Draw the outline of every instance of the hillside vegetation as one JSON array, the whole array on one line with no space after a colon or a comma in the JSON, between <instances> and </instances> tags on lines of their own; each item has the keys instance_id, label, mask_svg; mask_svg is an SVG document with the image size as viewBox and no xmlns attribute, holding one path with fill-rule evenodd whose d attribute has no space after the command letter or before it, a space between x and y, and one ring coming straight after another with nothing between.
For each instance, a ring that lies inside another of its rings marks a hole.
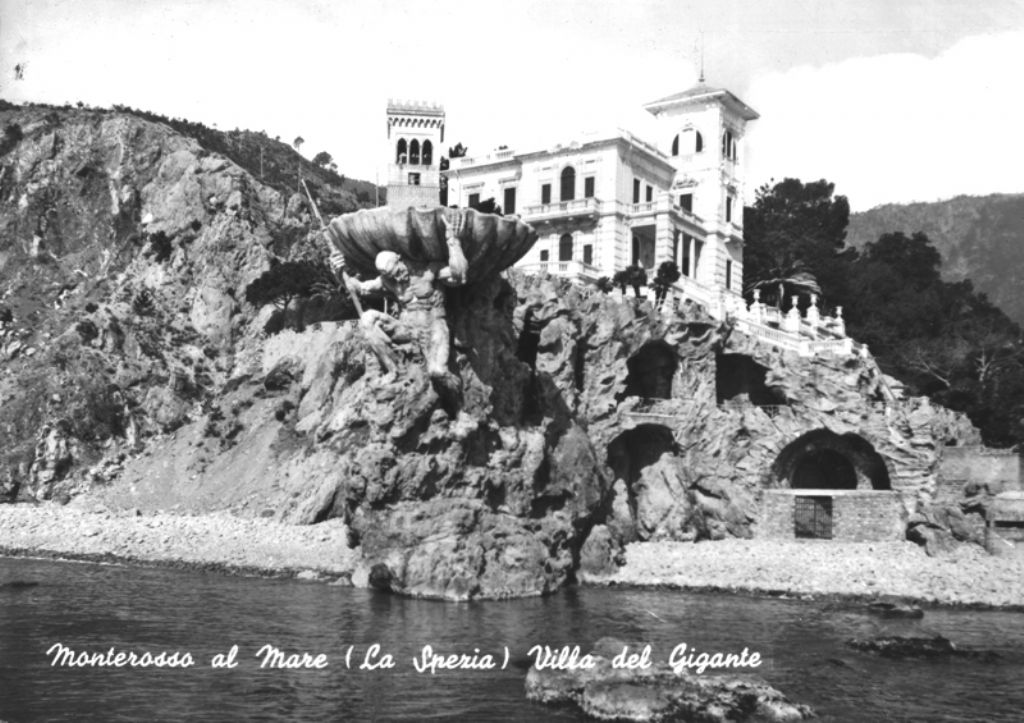
<instances>
[{"instance_id":1,"label":"hillside vegetation","mask_svg":"<svg viewBox=\"0 0 1024 723\"><path fill-rule=\"evenodd\" d=\"M1024 441L1024 349L1019 325L975 288L973 266L968 280L950 273L930 235L917 231L905 234L899 221L881 216L861 217L859 229L848 235L849 205L843 196L833 196L833 183L789 179L758 190L755 203L745 210L745 280L749 293L756 285L764 298L787 309L793 301L805 306L810 292L819 294L826 310L842 306L848 335L867 345L884 371L902 381L911 393L925 395L944 406L968 413L989 445L1007 446ZM1001 214L999 222L980 216L967 224L963 214L942 215L956 207L952 201L932 221L948 233L965 232L968 239L957 246L971 264L990 264L990 280L1003 279L1002 293L1009 293L1024 270L1024 249L1013 246L1009 213ZM981 239L994 225L1001 228L988 250ZM867 234L868 220L876 225L869 240L855 234ZM911 230L925 222L906 222Z\"/></svg>"},{"instance_id":2,"label":"hillside vegetation","mask_svg":"<svg viewBox=\"0 0 1024 723\"><path fill-rule=\"evenodd\" d=\"M950 281L970 280L978 291L985 293L993 303L1019 324L1024 323L1024 194L998 194L981 197L964 196L933 203L889 204L851 215L846 242L857 249L887 233L901 232L909 236L917 232L924 233L941 256L941 270L943 278Z\"/></svg>"}]
</instances>

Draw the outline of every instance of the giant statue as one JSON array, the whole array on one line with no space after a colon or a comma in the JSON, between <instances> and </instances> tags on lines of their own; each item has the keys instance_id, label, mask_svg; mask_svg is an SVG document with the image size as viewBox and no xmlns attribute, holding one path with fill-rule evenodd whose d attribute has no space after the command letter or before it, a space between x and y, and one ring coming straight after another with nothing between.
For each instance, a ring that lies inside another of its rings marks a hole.
<instances>
[{"instance_id":1,"label":"giant statue","mask_svg":"<svg viewBox=\"0 0 1024 723\"><path fill-rule=\"evenodd\" d=\"M374 309L360 309L360 323L371 352L376 356L386 374L397 374L398 368L393 351L394 344L415 343L421 352L431 383L445 408L451 413L459 407L461 396L460 379L450 368L451 332L448 323L449 312L446 288L487 282L521 258L537 239L533 229L514 218L480 213L467 209L380 209L360 211L334 218L325 230L334 249L330 264L341 273L350 292L358 296L383 295L395 302L397 316ZM349 273L376 276L364 282L351 277Z\"/></svg>"}]
</instances>

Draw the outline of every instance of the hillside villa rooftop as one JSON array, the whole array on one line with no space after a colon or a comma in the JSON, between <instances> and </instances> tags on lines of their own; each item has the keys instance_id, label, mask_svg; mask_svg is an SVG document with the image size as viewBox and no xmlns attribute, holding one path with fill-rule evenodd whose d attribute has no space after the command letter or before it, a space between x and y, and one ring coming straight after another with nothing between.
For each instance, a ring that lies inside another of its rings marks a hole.
<instances>
[{"instance_id":1,"label":"hillside villa rooftop","mask_svg":"<svg viewBox=\"0 0 1024 723\"><path fill-rule=\"evenodd\" d=\"M541 155L554 155L569 151L584 151L618 142L629 146L664 164L672 165L669 156L654 145L640 138L632 132L622 128L615 128L581 133L579 138L559 141L547 146L521 151L507 147L502 147L483 154L451 159L451 170L460 170L471 166L476 167L509 162L515 159Z\"/></svg>"},{"instance_id":2,"label":"hillside villa rooftop","mask_svg":"<svg viewBox=\"0 0 1024 723\"><path fill-rule=\"evenodd\" d=\"M703 83L684 91L645 104L643 108L656 115L675 106L687 105L698 102L718 100L746 121L756 120L760 117L757 112L728 90L708 86Z\"/></svg>"}]
</instances>

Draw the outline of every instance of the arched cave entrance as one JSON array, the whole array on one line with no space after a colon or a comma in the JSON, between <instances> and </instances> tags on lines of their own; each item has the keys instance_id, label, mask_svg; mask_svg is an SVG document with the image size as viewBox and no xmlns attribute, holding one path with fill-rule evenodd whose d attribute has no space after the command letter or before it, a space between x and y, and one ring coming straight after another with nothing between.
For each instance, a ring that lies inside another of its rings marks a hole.
<instances>
[{"instance_id":1,"label":"arched cave entrance","mask_svg":"<svg viewBox=\"0 0 1024 723\"><path fill-rule=\"evenodd\" d=\"M678 359L673 347L661 340L655 340L647 343L640 347L627 362L628 375L626 381L626 388L621 397L634 396L651 399L672 399L672 382L678 367Z\"/></svg>"},{"instance_id":2,"label":"arched cave entrance","mask_svg":"<svg viewBox=\"0 0 1024 723\"><path fill-rule=\"evenodd\" d=\"M787 400L784 394L766 384L768 368L756 362L752 357L742 354L728 354L718 353L716 357L716 397L719 404L729 402L746 401L759 406L778 406L787 404Z\"/></svg>"},{"instance_id":3,"label":"arched cave entrance","mask_svg":"<svg viewBox=\"0 0 1024 723\"><path fill-rule=\"evenodd\" d=\"M792 474L791 487L802 489L857 489L858 480L856 471L848 459L838 452L831 449L821 449L808 452L798 460Z\"/></svg>"},{"instance_id":4,"label":"arched cave entrance","mask_svg":"<svg viewBox=\"0 0 1024 723\"><path fill-rule=\"evenodd\" d=\"M785 447L778 456L771 469L773 481L779 486L801 489L874 490L891 490L891 485L888 470L882 457L876 452L871 444L858 435L851 433L840 435L825 428L806 433Z\"/></svg>"},{"instance_id":5,"label":"arched cave entrance","mask_svg":"<svg viewBox=\"0 0 1024 723\"><path fill-rule=\"evenodd\" d=\"M659 462L665 453L677 454L678 447L670 430L665 426L654 424L643 424L623 432L614 438L608 447L607 463L612 469L616 478L625 481L630 515L634 521L637 516L636 484L640 479L644 469Z\"/></svg>"}]
</instances>

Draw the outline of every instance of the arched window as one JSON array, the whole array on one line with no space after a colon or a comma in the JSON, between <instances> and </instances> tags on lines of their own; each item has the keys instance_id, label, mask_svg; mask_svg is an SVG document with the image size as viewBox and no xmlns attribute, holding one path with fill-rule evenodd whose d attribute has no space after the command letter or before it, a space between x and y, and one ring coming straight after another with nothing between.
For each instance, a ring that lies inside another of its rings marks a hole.
<instances>
[{"instance_id":1,"label":"arched window","mask_svg":"<svg viewBox=\"0 0 1024 723\"><path fill-rule=\"evenodd\" d=\"M413 139L411 142L409 148L409 163L413 165L418 165L420 162L420 146L418 140Z\"/></svg>"},{"instance_id":2,"label":"arched window","mask_svg":"<svg viewBox=\"0 0 1024 723\"><path fill-rule=\"evenodd\" d=\"M568 166L561 172L560 201L566 201L573 200L575 196L575 182L576 174L573 166Z\"/></svg>"},{"instance_id":3,"label":"arched window","mask_svg":"<svg viewBox=\"0 0 1024 723\"><path fill-rule=\"evenodd\" d=\"M560 237L559 244L559 261L573 261L573 238L571 234L565 234Z\"/></svg>"},{"instance_id":4,"label":"arched window","mask_svg":"<svg viewBox=\"0 0 1024 723\"><path fill-rule=\"evenodd\" d=\"M424 140L422 147L422 165L432 165L432 143L428 140Z\"/></svg>"},{"instance_id":5,"label":"arched window","mask_svg":"<svg viewBox=\"0 0 1024 723\"><path fill-rule=\"evenodd\" d=\"M681 154L685 155L689 154L702 152L703 148L703 140L700 132L692 128L687 128L680 133L673 142L672 151L673 156Z\"/></svg>"},{"instance_id":6,"label":"arched window","mask_svg":"<svg viewBox=\"0 0 1024 723\"><path fill-rule=\"evenodd\" d=\"M396 163L402 164L407 162L407 141L403 138L398 141L396 151Z\"/></svg>"}]
</instances>

